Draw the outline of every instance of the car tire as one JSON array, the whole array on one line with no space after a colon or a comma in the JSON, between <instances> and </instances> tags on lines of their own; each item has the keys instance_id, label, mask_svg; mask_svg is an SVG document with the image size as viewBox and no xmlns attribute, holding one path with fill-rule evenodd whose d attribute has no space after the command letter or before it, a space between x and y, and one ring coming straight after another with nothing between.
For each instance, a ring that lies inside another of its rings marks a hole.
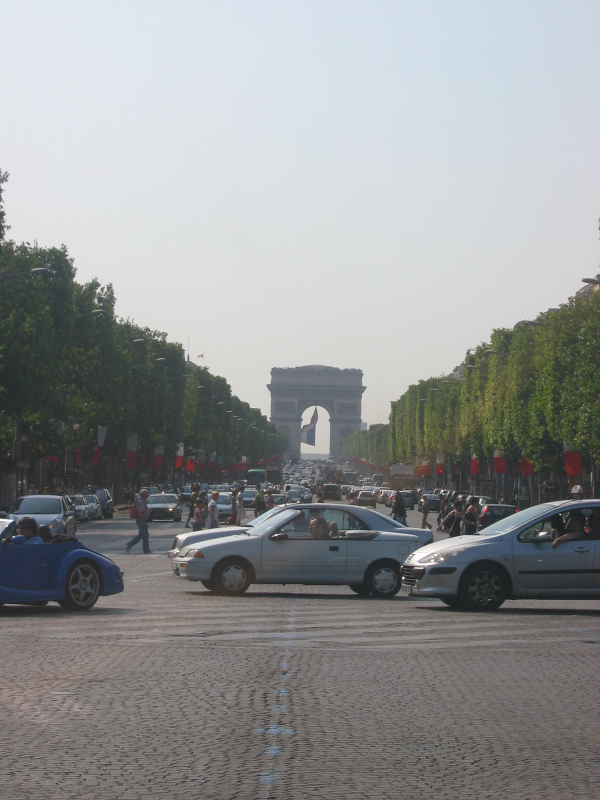
<instances>
[{"instance_id":1,"label":"car tire","mask_svg":"<svg viewBox=\"0 0 600 800\"><path fill-rule=\"evenodd\" d=\"M210 581L201 581L202 585L208 590L214 593L215 589L213 582L209 580Z\"/></svg>"},{"instance_id":2,"label":"car tire","mask_svg":"<svg viewBox=\"0 0 600 800\"><path fill-rule=\"evenodd\" d=\"M401 579L398 565L391 561L381 561L369 567L365 576L364 584L372 595L377 598L384 599L392 598L397 594L401 587Z\"/></svg>"},{"instance_id":3,"label":"car tire","mask_svg":"<svg viewBox=\"0 0 600 800\"><path fill-rule=\"evenodd\" d=\"M213 573L211 580L213 587L213 591L219 594L230 596L238 596L246 592L251 583L251 567L244 559L240 558L232 557L217 565Z\"/></svg>"},{"instance_id":4,"label":"car tire","mask_svg":"<svg viewBox=\"0 0 600 800\"><path fill-rule=\"evenodd\" d=\"M81 560L72 565L67 574L65 585L65 599L58 602L64 609L75 611L82 611L91 609L100 596L102 584L102 577L100 568L94 562Z\"/></svg>"},{"instance_id":5,"label":"car tire","mask_svg":"<svg viewBox=\"0 0 600 800\"><path fill-rule=\"evenodd\" d=\"M489 612L497 610L507 598L508 594L505 578L499 568L489 564L482 564L469 567L463 575L460 583L458 596L463 606L468 609Z\"/></svg>"},{"instance_id":6,"label":"car tire","mask_svg":"<svg viewBox=\"0 0 600 800\"><path fill-rule=\"evenodd\" d=\"M349 587L351 590L360 596L369 596L370 592L369 588L363 583L361 584L350 584Z\"/></svg>"}]
</instances>

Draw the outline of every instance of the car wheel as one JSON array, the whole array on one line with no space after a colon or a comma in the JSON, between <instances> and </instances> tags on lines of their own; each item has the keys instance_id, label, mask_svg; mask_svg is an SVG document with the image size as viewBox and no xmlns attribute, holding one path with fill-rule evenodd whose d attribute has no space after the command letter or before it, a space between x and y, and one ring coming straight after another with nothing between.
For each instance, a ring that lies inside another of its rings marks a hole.
<instances>
[{"instance_id":1,"label":"car wheel","mask_svg":"<svg viewBox=\"0 0 600 800\"><path fill-rule=\"evenodd\" d=\"M232 558L218 565L215 570L212 580L214 591L220 594L235 596L243 594L248 588L251 582L251 572L248 563L242 559Z\"/></svg>"},{"instance_id":2,"label":"car wheel","mask_svg":"<svg viewBox=\"0 0 600 800\"><path fill-rule=\"evenodd\" d=\"M393 597L397 594L401 587L401 580L398 565L390 561L376 563L369 568L365 577L364 584L373 596L384 599Z\"/></svg>"},{"instance_id":3,"label":"car wheel","mask_svg":"<svg viewBox=\"0 0 600 800\"><path fill-rule=\"evenodd\" d=\"M89 561L77 561L70 569L67 575L65 586L65 599L58 602L62 607L69 610L78 611L89 610L96 602L101 592L101 575L100 568L95 564Z\"/></svg>"},{"instance_id":4,"label":"car wheel","mask_svg":"<svg viewBox=\"0 0 600 800\"><path fill-rule=\"evenodd\" d=\"M215 587L212 581L208 580L210 581L201 581L202 585L208 590L210 591L214 591Z\"/></svg>"},{"instance_id":5,"label":"car wheel","mask_svg":"<svg viewBox=\"0 0 600 800\"><path fill-rule=\"evenodd\" d=\"M483 611L495 611L502 605L507 598L507 590L504 577L498 568L491 565L476 565L466 570L461 580L459 591L459 597L462 604L469 609Z\"/></svg>"},{"instance_id":6,"label":"car wheel","mask_svg":"<svg viewBox=\"0 0 600 800\"><path fill-rule=\"evenodd\" d=\"M366 596L370 595L370 590L366 587L364 583L362 584L350 584L349 587L352 591L361 596Z\"/></svg>"}]
</instances>

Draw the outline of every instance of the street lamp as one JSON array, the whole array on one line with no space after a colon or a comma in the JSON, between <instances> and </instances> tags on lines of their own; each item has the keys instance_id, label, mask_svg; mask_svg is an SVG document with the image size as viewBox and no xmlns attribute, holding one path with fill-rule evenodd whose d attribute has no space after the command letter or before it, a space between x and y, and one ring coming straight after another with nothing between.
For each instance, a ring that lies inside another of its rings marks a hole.
<instances>
[{"instance_id":1,"label":"street lamp","mask_svg":"<svg viewBox=\"0 0 600 800\"><path fill-rule=\"evenodd\" d=\"M34 268L26 272L0 273L0 280L21 277L28 277L36 275L43 274L55 275L57 273L55 271L48 268L40 267L38 268Z\"/></svg>"},{"instance_id":2,"label":"street lamp","mask_svg":"<svg viewBox=\"0 0 600 800\"><path fill-rule=\"evenodd\" d=\"M592 285L600 285L600 279L597 275L596 278L585 278L581 279L584 283Z\"/></svg>"},{"instance_id":3,"label":"street lamp","mask_svg":"<svg viewBox=\"0 0 600 800\"><path fill-rule=\"evenodd\" d=\"M138 344L145 343L146 340L142 338L140 338L133 340L132 344Z\"/></svg>"},{"instance_id":4,"label":"street lamp","mask_svg":"<svg viewBox=\"0 0 600 800\"><path fill-rule=\"evenodd\" d=\"M164 363L168 360L164 357L160 357L156 359L156 363Z\"/></svg>"},{"instance_id":5,"label":"street lamp","mask_svg":"<svg viewBox=\"0 0 600 800\"><path fill-rule=\"evenodd\" d=\"M108 312L104 309L100 308L101 309L97 309L87 312L83 312L74 314L73 316L79 318L87 316L103 316Z\"/></svg>"}]
</instances>

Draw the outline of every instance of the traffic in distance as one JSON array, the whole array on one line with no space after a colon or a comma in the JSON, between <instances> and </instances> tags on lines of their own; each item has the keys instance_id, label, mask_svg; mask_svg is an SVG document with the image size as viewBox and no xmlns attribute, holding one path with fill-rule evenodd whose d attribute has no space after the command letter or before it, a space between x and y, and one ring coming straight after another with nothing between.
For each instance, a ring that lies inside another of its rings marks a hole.
<instances>
[{"instance_id":1,"label":"traffic in distance","mask_svg":"<svg viewBox=\"0 0 600 800\"><path fill-rule=\"evenodd\" d=\"M144 522L187 522L176 535L167 554L174 578L198 582L214 594L241 595L253 584L348 585L357 595L391 599L399 592L414 598L436 598L452 608L495 611L508 599L600 598L600 517L598 500L570 500L543 504L520 511L489 496L476 496L443 489L393 489L376 474L369 480L347 472L343 477L353 482L337 483L319 464L284 465L276 485L269 481L265 470L249 470L255 485L238 482L214 485L146 486L130 495L132 520L143 510ZM30 494L19 498L0 522L0 603L43 604L52 600L74 610L90 609L102 595L123 591L122 573L111 560L81 545L76 538L77 526L115 513L109 489L93 487L77 495ZM407 510L422 513L421 527L407 526Z\"/></svg>"}]
</instances>

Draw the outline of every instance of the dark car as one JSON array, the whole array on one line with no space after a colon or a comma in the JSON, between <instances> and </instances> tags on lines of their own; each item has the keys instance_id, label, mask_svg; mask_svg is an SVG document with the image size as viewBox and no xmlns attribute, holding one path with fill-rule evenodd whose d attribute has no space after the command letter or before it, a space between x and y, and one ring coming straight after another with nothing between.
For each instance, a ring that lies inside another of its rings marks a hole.
<instances>
[{"instance_id":1,"label":"dark car","mask_svg":"<svg viewBox=\"0 0 600 800\"><path fill-rule=\"evenodd\" d=\"M93 488L92 491L99 500L102 507L102 514L103 518L113 518L113 500L107 489L101 488Z\"/></svg>"},{"instance_id":2,"label":"dark car","mask_svg":"<svg viewBox=\"0 0 600 800\"><path fill-rule=\"evenodd\" d=\"M415 505L418 501L417 494L414 490L402 490L402 495L404 499L405 507L410 510L414 510Z\"/></svg>"},{"instance_id":3,"label":"dark car","mask_svg":"<svg viewBox=\"0 0 600 800\"><path fill-rule=\"evenodd\" d=\"M422 512L423 500L426 497L428 502L430 512L436 512L440 510L440 499L438 495L428 493L424 493L419 500L418 506L418 510Z\"/></svg>"},{"instance_id":4,"label":"dark car","mask_svg":"<svg viewBox=\"0 0 600 800\"><path fill-rule=\"evenodd\" d=\"M482 507L478 523L478 530L481 530L500 520L515 514L518 510L516 506L508 504L488 504Z\"/></svg>"},{"instance_id":5,"label":"dark car","mask_svg":"<svg viewBox=\"0 0 600 800\"><path fill-rule=\"evenodd\" d=\"M336 484L325 484L323 487L323 500L341 500L342 498L341 487Z\"/></svg>"}]
</instances>

